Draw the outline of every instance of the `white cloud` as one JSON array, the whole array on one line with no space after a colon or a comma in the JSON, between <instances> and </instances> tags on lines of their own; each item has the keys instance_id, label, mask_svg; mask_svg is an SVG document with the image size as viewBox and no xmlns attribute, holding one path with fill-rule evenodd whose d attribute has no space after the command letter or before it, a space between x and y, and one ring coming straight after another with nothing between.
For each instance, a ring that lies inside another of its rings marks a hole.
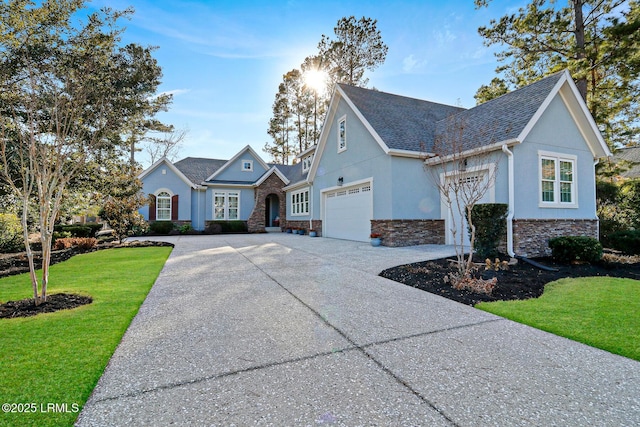
<instances>
[{"instance_id":1,"label":"white cloud","mask_svg":"<svg viewBox=\"0 0 640 427\"><path fill-rule=\"evenodd\" d=\"M418 61L414 55L415 54L410 54L410 55L404 58L402 62L403 65L402 68L405 73L412 73L418 70L424 66L425 65L425 61Z\"/></svg>"}]
</instances>

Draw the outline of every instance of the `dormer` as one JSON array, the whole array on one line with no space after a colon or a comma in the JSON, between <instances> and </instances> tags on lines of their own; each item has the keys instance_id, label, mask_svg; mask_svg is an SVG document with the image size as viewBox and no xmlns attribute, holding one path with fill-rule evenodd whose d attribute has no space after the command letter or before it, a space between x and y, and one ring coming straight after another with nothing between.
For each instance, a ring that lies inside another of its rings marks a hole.
<instances>
[{"instance_id":1,"label":"dormer","mask_svg":"<svg viewBox=\"0 0 640 427\"><path fill-rule=\"evenodd\" d=\"M316 145L315 145L302 152L296 157L302 164L302 170L303 174L307 174L310 170L316 149Z\"/></svg>"}]
</instances>

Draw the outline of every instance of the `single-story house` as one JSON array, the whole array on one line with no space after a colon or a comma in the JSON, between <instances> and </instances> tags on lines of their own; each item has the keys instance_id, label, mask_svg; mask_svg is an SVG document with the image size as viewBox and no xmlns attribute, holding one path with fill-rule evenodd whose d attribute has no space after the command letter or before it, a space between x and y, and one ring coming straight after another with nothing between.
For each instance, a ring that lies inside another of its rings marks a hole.
<instances>
[{"instance_id":1,"label":"single-story house","mask_svg":"<svg viewBox=\"0 0 640 427\"><path fill-rule=\"evenodd\" d=\"M595 164L611 154L568 72L563 71L473 108L465 109L338 83L332 97L318 144L298 156L298 163L290 166L266 164L249 145L228 161L188 158L174 163L162 159L141 174L145 193L150 195L151 204L141 210L147 219L191 223L194 228L203 229L209 221L246 220L249 231L260 232L271 226L313 228L323 237L367 241L372 232L380 234L384 245L452 244L454 224L461 224L452 215L431 172L437 170L441 181L462 176L469 182L492 176L491 187L480 202L509 204L506 243L510 255L537 256L547 253L548 238L560 235L598 236L595 188ZM459 148L455 157L438 150L443 141L456 141ZM475 162L482 153L493 153L493 164Z\"/></svg>"}]
</instances>

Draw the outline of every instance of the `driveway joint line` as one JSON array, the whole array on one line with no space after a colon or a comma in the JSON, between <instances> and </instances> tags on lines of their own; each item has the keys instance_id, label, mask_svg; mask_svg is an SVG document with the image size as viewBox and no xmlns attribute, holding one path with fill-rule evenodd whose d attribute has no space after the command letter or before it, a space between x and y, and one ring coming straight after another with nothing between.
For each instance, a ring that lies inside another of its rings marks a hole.
<instances>
[{"instance_id":1,"label":"driveway joint line","mask_svg":"<svg viewBox=\"0 0 640 427\"><path fill-rule=\"evenodd\" d=\"M310 311L325 324L335 331L354 347L354 349L359 351L375 364L384 372L409 391L420 400L443 417L447 421L453 426L458 427L460 426L440 408L439 408L425 396L418 391L379 361L363 347L359 345L349 336L339 328L328 321L316 310L292 292L266 271L256 264L242 252L235 250L242 256L291 296Z\"/></svg>"},{"instance_id":2,"label":"driveway joint line","mask_svg":"<svg viewBox=\"0 0 640 427\"><path fill-rule=\"evenodd\" d=\"M219 374L195 378L190 380L170 383L149 388L102 398L95 400L96 403L119 400L119 399L135 397L157 391L168 390L184 386L201 383L202 382L221 379L232 376L270 368L314 359L319 357L323 357L358 350L358 348L352 346L343 348L336 350L328 351L281 361L267 363L233 371L225 372Z\"/></svg>"}]
</instances>

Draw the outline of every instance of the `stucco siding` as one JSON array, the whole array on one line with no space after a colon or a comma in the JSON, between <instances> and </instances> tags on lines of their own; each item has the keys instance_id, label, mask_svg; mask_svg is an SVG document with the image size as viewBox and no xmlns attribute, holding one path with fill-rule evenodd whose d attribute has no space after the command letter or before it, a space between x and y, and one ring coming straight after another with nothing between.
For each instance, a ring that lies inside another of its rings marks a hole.
<instances>
[{"instance_id":1,"label":"stucco siding","mask_svg":"<svg viewBox=\"0 0 640 427\"><path fill-rule=\"evenodd\" d=\"M321 193L323 189L334 187L338 185L338 180L341 176L345 186L352 182L373 178L373 218L388 218L391 214L391 160L344 101L340 101L336 113L332 122L326 124L330 126L326 144L322 153L313 184L313 216L315 220L320 218ZM347 149L338 153L338 138L337 131L338 121L346 115L346 133Z\"/></svg>"},{"instance_id":2,"label":"stucco siding","mask_svg":"<svg viewBox=\"0 0 640 427\"><path fill-rule=\"evenodd\" d=\"M422 159L391 157L392 167L392 173L391 178L392 186L388 195L389 205L391 212L386 219L440 219L440 199L437 187L434 183L431 175L425 167Z\"/></svg>"},{"instance_id":3,"label":"stucco siding","mask_svg":"<svg viewBox=\"0 0 640 427\"><path fill-rule=\"evenodd\" d=\"M264 175L267 170L261 165L261 161L254 156L253 156L251 152L247 150L240 155L236 160L228 164L225 169L215 176L214 180L227 181L231 181L254 182ZM243 161L250 161L253 167L253 171L246 171L242 170Z\"/></svg>"},{"instance_id":4,"label":"stucco siding","mask_svg":"<svg viewBox=\"0 0 640 427\"><path fill-rule=\"evenodd\" d=\"M566 219L570 218L585 219L596 219L595 206L595 187L594 162L593 157L584 139L561 98L557 96L551 103L536 125L522 143L513 147L514 159L515 191L515 218L534 219ZM540 185L540 166L539 151L554 153L561 155L576 156L575 177L575 198L577 202L577 207L558 208L540 207L541 194Z\"/></svg>"},{"instance_id":5,"label":"stucco siding","mask_svg":"<svg viewBox=\"0 0 640 427\"><path fill-rule=\"evenodd\" d=\"M143 191L145 195L152 194L156 194L161 190L166 190L173 196L178 194L178 220L183 221L191 221L191 205L191 187L182 180L165 164L160 164L144 178ZM148 206L144 209L139 210L145 217L148 221L149 215Z\"/></svg>"},{"instance_id":6,"label":"stucco siding","mask_svg":"<svg viewBox=\"0 0 640 427\"><path fill-rule=\"evenodd\" d=\"M204 190L193 190L192 193L191 203L192 221L192 227L196 230L204 230L205 226L205 196L206 194Z\"/></svg>"}]
</instances>

